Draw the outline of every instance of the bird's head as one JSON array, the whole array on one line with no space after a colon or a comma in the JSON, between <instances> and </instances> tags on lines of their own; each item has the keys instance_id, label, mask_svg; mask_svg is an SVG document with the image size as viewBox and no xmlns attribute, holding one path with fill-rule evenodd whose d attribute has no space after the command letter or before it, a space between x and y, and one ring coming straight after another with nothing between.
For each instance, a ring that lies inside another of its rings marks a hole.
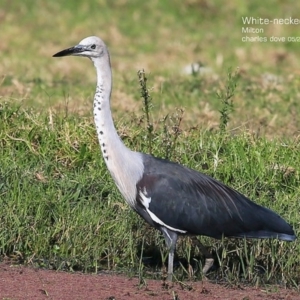
<instances>
[{"instance_id":1,"label":"bird's head","mask_svg":"<svg viewBox=\"0 0 300 300\"><path fill-rule=\"evenodd\" d=\"M82 40L78 45L68 48L57 53L53 55L53 57L57 57L68 56L72 55L75 56L81 56L88 57L93 60L93 59L102 57L107 51L107 49L105 43L99 38L95 36L91 36Z\"/></svg>"}]
</instances>

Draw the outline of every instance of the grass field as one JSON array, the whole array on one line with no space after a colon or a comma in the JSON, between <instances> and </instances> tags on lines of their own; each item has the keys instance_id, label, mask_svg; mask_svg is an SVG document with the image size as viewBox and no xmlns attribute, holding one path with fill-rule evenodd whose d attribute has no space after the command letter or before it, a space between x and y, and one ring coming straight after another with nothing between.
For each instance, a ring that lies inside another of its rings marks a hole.
<instances>
[{"instance_id":1,"label":"grass field","mask_svg":"<svg viewBox=\"0 0 300 300\"><path fill-rule=\"evenodd\" d=\"M267 1L263 7L255 0L247 3L235 0L225 4L221 0L151 1L70 1L65 3L25 0L21 3L5 0L0 5L1 38L0 149L0 225L0 250L2 256L17 257L25 262L53 268L92 271L107 269L160 278L160 262L167 254L162 238L131 211L116 189L101 157L92 119L92 100L95 87L95 72L89 60L75 58L53 59L52 54L77 43L88 35L99 35L110 47L114 79L112 107L119 133L129 148L149 153L147 126L137 73L141 68L146 71L152 100L151 119L155 126L151 152L159 157L166 157L208 174L239 190L255 201L276 211L292 224L298 236L300 232L300 189L299 185L300 141L299 42L271 42L270 37L298 37L300 25L252 25L264 31L260 34L242 34L242 17L269 18L296 18L300 5L291 1ZM210 274L211 278L224 279L233 284L243 280L254 284L275 282L295 287L300 284L300 242L216 240L200 237L219 260L220 268ZM188 266L200 267L203 259L197 248L192 247L190 238L179 240L177 252L181 263L175 272L179 281L192 276ZM227 77L230 69L238 78L231 106L223 101L232 83ZM204 66L204 73L184 74L184 67L200 61ZM263 36L268 38L268 42L241 42L244 36ZM224 126L220 111L230 118ZM201 272L195 272L195 278L201 278Z\"/></svg>"}]
</instances>

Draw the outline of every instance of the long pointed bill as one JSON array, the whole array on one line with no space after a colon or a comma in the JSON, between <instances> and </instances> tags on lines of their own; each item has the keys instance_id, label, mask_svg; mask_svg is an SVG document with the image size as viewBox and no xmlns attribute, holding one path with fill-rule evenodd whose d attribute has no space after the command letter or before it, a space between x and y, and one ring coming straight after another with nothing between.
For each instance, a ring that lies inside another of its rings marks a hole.
<instances>
[{"instance_id":1,"label":"long pointed bill","mask_svg":"<svg viewBox=\"0 0 300 300\"><path fill-rule=\"evenodd\" d=\"M72 47L61 51L53 55L53 57L59 57L73 55L78 55L83 52L87 50L86 49L84 46L77 45L77 46Z\"/></svg>"}]
</instances>

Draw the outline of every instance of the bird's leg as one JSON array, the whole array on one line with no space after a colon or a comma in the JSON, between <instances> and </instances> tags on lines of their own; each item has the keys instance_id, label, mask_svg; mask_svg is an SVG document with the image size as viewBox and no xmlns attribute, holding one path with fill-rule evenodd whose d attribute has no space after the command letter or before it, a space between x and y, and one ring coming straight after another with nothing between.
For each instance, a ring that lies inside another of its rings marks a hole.
<instances>
[{"instance_id":1,"label":"bird's leg","mask_svg":"<svg viewBox=\"0 0 300 300\"><path fill-rule=\"evenodd\" d=\"M172 281L173 269L174 260L174 256L176 245L177 240L178 236L175 232L169 230L163 227L161 230L163 234L169 251L168 260L168 275L167 279L168 281Z\"/></svg>"},{"instance_id":2,"label":"bird's leg","mask_svg":"<svg viewBox=\"0 0 300 300\"><path fill-rule=\"evenodd\" d=\"M210 269L213 265L214 263L214 259L212 258L205 258L205 264L202 270L203 274L203 275L207 275L206 274Z\"/></svg>"},{"instance_id":3,"label":"bird's leg","mask_svg":"<svg viewBox=\"0 0 300 300\"><path fill-rule=\"evenodd\" d=\"M196 244L204 256L205 258L205 263L203 269L202 268L203 275L207 275L206 274L213 265L214 264L214 260L211 254L212 253L209 253L206 247L194 236L191 237L191 238L194 244Z\"/></svg>"},{"instance_id":4,"label":"bird's leg","mask_svg":"<svg viewBox=\"0 0 300 300\"><path fill-rule=\"evenodd\" d=\"M173 272L173 268L174 258L175 247L171 247L169 251L168 260L168 275L167 279L168 281L172 281Z\"/></svg>"}]
</instances>

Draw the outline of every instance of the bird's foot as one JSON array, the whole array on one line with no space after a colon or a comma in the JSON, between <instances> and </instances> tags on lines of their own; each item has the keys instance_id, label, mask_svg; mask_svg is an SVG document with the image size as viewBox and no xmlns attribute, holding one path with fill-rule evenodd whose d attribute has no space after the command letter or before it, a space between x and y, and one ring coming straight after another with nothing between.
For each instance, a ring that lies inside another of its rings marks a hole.
<instances>
[{"instance_id":1,"label":"bird's foot","mask_svg":"<svg viewBox=\"0 0 300 300\"><path fill-rule=\"evenodd\" d=\"M214 263L214 259L212 258L206 258L205 260L205 264L202 271L203 271L203 275L207 275L206 274L210 269L213 265Z\"/></svg>"}]
</instances>

